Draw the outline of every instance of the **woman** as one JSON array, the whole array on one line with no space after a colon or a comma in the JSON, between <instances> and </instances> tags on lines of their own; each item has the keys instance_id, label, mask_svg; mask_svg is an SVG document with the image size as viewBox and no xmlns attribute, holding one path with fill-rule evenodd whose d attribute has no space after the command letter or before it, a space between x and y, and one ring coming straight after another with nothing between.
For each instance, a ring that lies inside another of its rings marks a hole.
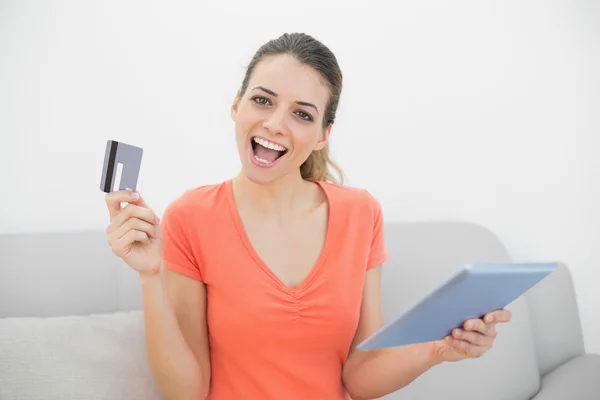
<instances>
[{"instance_id":1,"label":"woman","mask_svg":"<svg viewBox=\"0 0 600 400\"><path fill-rule=\"evenodd\" d=\"M383 223L380 205L366 190L344 187L330 174L328 142L342 88L342 75L334 55L321 43L306 34L286 34L263 45L254 56L231 108L242 169L238 176L226 181L188 190L168 206L161 223L139 194L122 191L106 195L111 221L106 231L112 250L139 274L143 293L148 354L151 371L167 399L324 399L373 399L402 388L430 368L441 363L481 356L491 347L495 337L495 323L509 321L509 311L498 311L487 315L485 320L471 320L447 339L400 348L361 352L354 347L383 324L380 296L381 265L388 259L383 237Z\"/></svg>"}]
</instances>

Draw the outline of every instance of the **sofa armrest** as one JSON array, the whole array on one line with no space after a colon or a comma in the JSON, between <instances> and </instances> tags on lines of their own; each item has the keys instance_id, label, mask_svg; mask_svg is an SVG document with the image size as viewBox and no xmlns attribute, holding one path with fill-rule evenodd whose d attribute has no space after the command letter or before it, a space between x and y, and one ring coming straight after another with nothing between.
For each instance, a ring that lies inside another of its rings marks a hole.
<instances>
[{"instance_id":1,"label":"sofa armrest","mask_svg":"<svg viewBox=\"0 0 600 400\"><path fill-rule=\"evenodd\" d=\"M576 357L582 355L585 351L577 301L570 271L565 264L561 264L557 270L533 288L526 294L539 369L542 377L559 366Z\"/></svg>"},{"instance_id":2,"label":"sofa armrest","mask_svg":"<svg viewBox=\"0 0 600 400\"><path fill-rule=\"evenodd\" d=\"M567 399L586 400L595 400L600 399L600 365L600 355L594 354L586 354L575 358L560 366L545 376L542 380L541 388L532 400L563 400Z\"/></svg>"}]
</instances>

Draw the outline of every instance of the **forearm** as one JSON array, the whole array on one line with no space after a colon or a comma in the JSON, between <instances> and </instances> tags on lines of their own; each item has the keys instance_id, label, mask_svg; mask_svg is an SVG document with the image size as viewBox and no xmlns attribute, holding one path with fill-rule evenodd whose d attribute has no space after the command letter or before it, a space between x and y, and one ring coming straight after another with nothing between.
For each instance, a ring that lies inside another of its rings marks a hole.
<instances>
[{"instance_id":1,"label":"forearm","mask_svg":"<svg viewBox=\"0 0 600 400\"><path fill-rule=\"evenodd\" d=\"M163 394L168 400L199 399L205 398L208 392L209 382L205 382L202 378L208 375L203 373L201 367L191 348L187 343L180 329L168 295L166 283L163 275L158 274L151 276L140 276L144 303L146 342L149 365L153 375Z\"/></svg>"},{"instance_id":2,"label":"forearm","mask_svg":"<svg viewBox=\"0 0 600 400\"><path fill-rule=\"evenodd\" d=\"M378 398L398 390L409 384L423 373L440 363L432 343L422 343L400 348L381 349L363 352L355 351L350 355L344 366L343 375L344 384L354 400L358 400Z\"/></svg>"}]
</instances>

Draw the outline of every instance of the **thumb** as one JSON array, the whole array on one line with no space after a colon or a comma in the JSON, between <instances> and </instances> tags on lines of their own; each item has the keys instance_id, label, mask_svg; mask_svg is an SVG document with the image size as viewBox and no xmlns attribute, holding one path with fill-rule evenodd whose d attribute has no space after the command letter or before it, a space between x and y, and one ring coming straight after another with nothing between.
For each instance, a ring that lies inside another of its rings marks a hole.
<instances>
[{"instance_id":1,"label":"thumb","mask_svg":"<svg viewBox=\"0 0 600 400\"><path fill-rule=\"evenodd\" d=\"M160 221L155 227L156 231L156 239L161 240L162 240L163 236L162 233L162 229Z\"/></svg>"},{"instance_id":2,"label":"thumb","mask_svg":"<svg viewBox=\"0 0 600 400\"><path fill-rule=\"evenodd\" d=\"M130 200L129 203L142 207L150 209L149 205L146 202L139 192L134 192L132 193L135 197Z\"/></svg>"}]
</instances>

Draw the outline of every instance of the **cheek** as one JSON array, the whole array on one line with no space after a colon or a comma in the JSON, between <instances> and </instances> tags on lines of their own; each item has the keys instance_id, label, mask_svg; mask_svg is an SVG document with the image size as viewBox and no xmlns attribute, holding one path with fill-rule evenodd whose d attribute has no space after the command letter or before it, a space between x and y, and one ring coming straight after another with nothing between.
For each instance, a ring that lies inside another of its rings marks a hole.
<instances>
[{"instance_id":1,"label":"cheek","mask_svg":"<svg viewBox=\"0 0 600 400\"><path fill-rule=\"evenodd\" d=\"M293 136L293 142L295 150L299 152L308 154L313 150L318 140L318 134L311 130L309 130L305 129L300 129L295 132Z\"/></svg>"},{"instance_id":2,"label":"cheek","mask_svg":"<svg viewBox=\"0 0 600 400\"><path fill-rule=\"evenodd\" d=\"M256 123L256 118L252 118L252 113L247 111L243 109L240 109L236 117L235 124L236 134L238 138L241 138L248 134L249 129Z\"/></svg>"}]
</instances>

